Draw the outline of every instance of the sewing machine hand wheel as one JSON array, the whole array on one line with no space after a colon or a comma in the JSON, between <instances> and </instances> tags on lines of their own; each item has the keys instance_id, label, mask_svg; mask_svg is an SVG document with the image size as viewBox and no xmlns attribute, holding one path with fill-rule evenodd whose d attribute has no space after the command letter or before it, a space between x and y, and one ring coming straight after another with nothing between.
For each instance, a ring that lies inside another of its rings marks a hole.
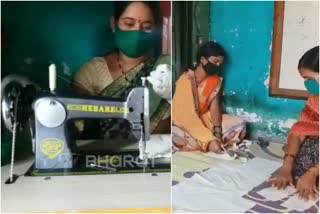
<instances>
[{"instance_id":1,"label":"sewing machine hand wheel","mask_svg":"<svg viewBox=\"0 0 320 214\"><path fill-rule=\"evenodd\" d=\"M15 111L17 114L17 122L23 127L27 123L29 119L32 115L32 102L36 95L38 89L39 90L38 86L23 76L13 74L5 77L2 81L1 90L2 94L1 105L1 109L2 119L6 128L11 132L13 131L13 125L15 118Z\"/></svg>"}]
</instances>

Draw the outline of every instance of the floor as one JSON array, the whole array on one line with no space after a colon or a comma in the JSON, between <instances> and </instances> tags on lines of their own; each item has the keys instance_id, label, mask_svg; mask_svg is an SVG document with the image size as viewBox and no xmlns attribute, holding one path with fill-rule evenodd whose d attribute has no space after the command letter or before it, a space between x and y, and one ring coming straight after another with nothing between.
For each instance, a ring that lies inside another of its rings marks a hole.
<instances>
[{"instance_id":1,"label":"floor","mask_svg":"<svg viewBox=\"0 0 320 214\"><path fill-rule=\"evenodd\" d=\"M296 210L309 213L318 210L318 201L310 202L299 201L294 195L288 197L280 195L283 193L276 192L263 182L277 169L281 166L282 159L274 157L264 151L255 142L248 147L251 152L256 158L248 160L248 164L245 164L238 159L234 160L227 160L212 153L194 152L177 152L172 155L172 178L173 194L177 200L173 198L172 207L173 212L190 212L190 210L200 212L226 212L244 212L249 211L253 213L262 213L266 211L275 210L286 213ZM268 150L277 156L283 157L283 144L270 143ZM266 187L266 192L270 192L272 200L269 198L262 198L256 193ZM247 170L249 174L241 174L241 168L251 165L251 173ZM279 196L281 200L273 200L274 195ZM265 169L259 173L256 173L256 169ZM249 198L253 199L256 201L246 200ZM220 186L215 187L217 182ZM228 192L231 188L233 192ZM231 174L236 177L230 177ZM243 196L249 197L244 199ZM191 202L195 202L193 206Z\"/></svg>"}]
</instances>

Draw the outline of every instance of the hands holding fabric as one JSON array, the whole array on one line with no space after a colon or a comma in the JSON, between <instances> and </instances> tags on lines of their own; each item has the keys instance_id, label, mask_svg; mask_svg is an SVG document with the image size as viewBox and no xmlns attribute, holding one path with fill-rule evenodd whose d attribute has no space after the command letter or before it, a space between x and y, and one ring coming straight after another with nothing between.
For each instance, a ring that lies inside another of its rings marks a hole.
<instances>
[{"instance_id":1,"label":"hands holding fabric","mask_svg":"<svg viewBox=\"0 0 320 214\"><path fill-rule=\"evenodd\" d=\"M209 144L208 149L209 152L213 152L219 154L223 153L224 152L222 140L220 139L216 139L212 140Z\"/></svg>"},{"instance_id":2,"label":"hands holding fabric","mask_svg":"<svg viewBox=\"0 0 320 214\"><path fill-rule=\"evenodd\" d=\"M219 154L224 152L225 150L225 146L226 146L224 141L223 138L222 126L220 125L218 126L214 126L213 129L213 135L217 138L213 140L212 140L209 145L208 147L208 151L217 153Z\"/></svg>"},{"instance_id":3,"label":"hands holding fabric","mask_svg":"<svg viewBox=\"0 0 320 214\"><path fill-rule=\"evenodd\" d=\"M165 99L170 103L171 103L171 89L172 75L171 68L169 65L165 64L161 64L157 66L156 70L153 71L149 74L151 75L147 77L147 79L152 85L155 92L160 96Z\"/></svg>"}]
</instances>

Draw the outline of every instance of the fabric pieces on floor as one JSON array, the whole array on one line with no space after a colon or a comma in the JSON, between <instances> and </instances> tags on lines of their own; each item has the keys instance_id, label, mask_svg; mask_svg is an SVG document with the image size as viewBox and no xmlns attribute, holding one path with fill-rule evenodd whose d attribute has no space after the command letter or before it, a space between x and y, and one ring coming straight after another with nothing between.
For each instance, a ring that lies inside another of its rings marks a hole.
<instances>
[{"instance_id":1,"label":"fabric pieces on floor","mask_svg":"<svg viewBox=\"0 0 320 214\"><path fill-rule=\"evenodd\" d=\"M242 162L246 162L250 159L253 159L254 157L249 148L252 143L252 142L247 140L243 140L242 142L236 145L235 143L233 146L233 147L226 149L224 153L219 154L212 152L208 152L203 154L206 156L212 157L214 158L224 160L233 160L238 159Z\"/></svg>"},{"instance_id":2,"label":"fabric pieces on floor","mask_svg":"<svg viewBox=\"0 0 320 214\"><path fill-rule=\"evenodd\" d=\"M185 174L191 172L197 172L199 173L210 168L213 168L225 162L230 161L225 159L220 157L214 157L208 154L210 153L196 152L177 152L172 155L172 165L171 163L172 171L172 175L173 183L176 184L186 178ZM260 147L256 143L252 143L249 147L250 151L254 156L259 157L265 159L281 162L278 158L275 158L262 151ZM273 143L271 142L268 148L271 152L280 156L283 156L282 144ZM233 160L230 162L239 162L239 160Z\"/></svg>"},{"instance_id":3,"label":"fabric pieces on floor","mask_svg":"<svg viewBox=\"0 0 320 214\"><path fill-rule=\"evenodd\" d=\"M270 174L280 167L281 163L274 161L258 158L253 158L245 164L234 161L228 161L213 168L200 173L195 173L192 177L181 182L173 186L172 192L173 196L173 212L244 212L255 206L255 202L246 199L242 197L244 195L251 189L269 178Z\"/></svg>"}]
</instances>

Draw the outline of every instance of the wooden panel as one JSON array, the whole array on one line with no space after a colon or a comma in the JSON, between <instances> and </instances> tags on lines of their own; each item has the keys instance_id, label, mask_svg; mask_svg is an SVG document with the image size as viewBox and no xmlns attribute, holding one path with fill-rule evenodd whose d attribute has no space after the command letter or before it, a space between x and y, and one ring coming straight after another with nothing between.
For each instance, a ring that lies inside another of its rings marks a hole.
<instances>
[{"instance_id":1,"label":"wooden panel","mask_svg":"<svg viewBox=\"0 0 320 214\"><path fill-rule=\"evenodd\" d=\"M274 26L272 48L272 59L270 81L270 95L272 96L296 99L306 99L310 94L301 87L303 81L299 76L297 67L298 61L297 53L302 56L304 52L319 44L315 39L318 34L318 20L314 16L319 14L315 10L307 16L299 14L302 17L293 17L291 12L301 6L305 8L310 8L314 6L315 2L304 2L302 3L277 1L275 3L274 22ZM310 28L310 26L315 26L312 31L305 29L304 31L292 32L295 29L299 29ZM304 38L295 39L301 34ZM296 39L298 43L291 44ZM301 23L296 21L301 18ZM288 10L285 13L286 5ZM290 17L285 17L286 13ZM292 75L296 75L293 79ZM290 3L290 11L289 9L289 5ZM287 66L289 62L290 66ZM291 82L287 81L290 79ZM298 27L291 27L296 26Z\"/></svg>"}]
</instances>

